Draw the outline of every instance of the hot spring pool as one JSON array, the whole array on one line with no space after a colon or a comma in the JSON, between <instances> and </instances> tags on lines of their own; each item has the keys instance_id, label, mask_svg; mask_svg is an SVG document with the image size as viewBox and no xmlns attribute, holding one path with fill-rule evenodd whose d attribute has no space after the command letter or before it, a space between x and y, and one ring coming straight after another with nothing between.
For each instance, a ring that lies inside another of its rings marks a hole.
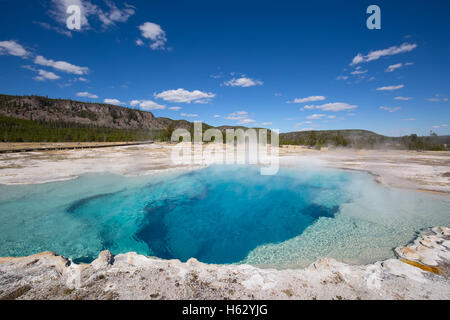
<instances>
[{"instance_id":1,"label":"hot spring pool","mask_svg":"<svg viewBox=\"0 0 450 320\"><path fill-rule=\"evenodd\" d=\"M450 197L425 194L409 191L389 189L375 183L370 175L364 173L326 169L281 169L276 176L260 176L258 167L246 166L212 166L201 170L130 178L109 174L88 174L74 180L36 185L12 186L0 186L0 256L22 256L49 250L81 262L89 262L96 258L101 250L108 249L114 254L132 251L149 256L186 261L192 256L205 263L244 263L282 268L291 267L302 267L321 257L332 257L348 263L368 263L394 256L392 248L410 242L419 230L427 227L450 224Z\"/></svg>"}]
</instances>

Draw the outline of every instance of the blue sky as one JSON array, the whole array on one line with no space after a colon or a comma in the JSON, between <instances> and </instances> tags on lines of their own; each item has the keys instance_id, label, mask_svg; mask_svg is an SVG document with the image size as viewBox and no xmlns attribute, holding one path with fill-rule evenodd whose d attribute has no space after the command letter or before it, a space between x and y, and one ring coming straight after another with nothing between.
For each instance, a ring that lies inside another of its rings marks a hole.
<instances>
[{"instance_id":1,"label":"blue sky","mask_svg":"<svg viewBox=\"0 0 450 320\"><path fill-rule=\"evenodd\" d=\"M414 133L427 136L431 130L441 135L450 133L450 40L449 1L366 1L358 0L336 1L180 1L58 0L52 1L0 0L0 94L34 94L92 102L105 102L152 111L155 115L177 119L200 120L212 125L235 124L270 127L282 132L315 129L365 129L392 136ZM65 8L72 3L82 7L81 31L67 29ZM381 30L369 30L366 26L366 9L371 3L381 7Z\"/></svg>"}]
</instances>

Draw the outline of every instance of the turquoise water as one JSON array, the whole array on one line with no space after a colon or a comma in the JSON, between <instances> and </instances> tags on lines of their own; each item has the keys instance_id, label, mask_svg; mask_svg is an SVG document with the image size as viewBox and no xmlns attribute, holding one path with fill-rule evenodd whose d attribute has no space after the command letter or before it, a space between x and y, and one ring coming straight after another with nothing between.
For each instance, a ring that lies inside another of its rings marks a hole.
<instances>
[{"instance_id":1,"label":"turquoise water","mask_svg":"<svg viewBox=\"0 0 450 320\"><path fill-rule=\"evenodd\" d=\"M207 263L249 263L262 266L287 267L304 266L321 257L333 257L350 263L367 263L393 256L392 248L409 242L421 228L450 224L450 200L446 197L389 189L376 184L371 176L364 173L325 169L310 169L306 170L282 169L276 176L260 176L258 167L246 166L213 166L202 170L130 178L109 174L88 174L74 180L36 185L14 186L0 186L0 256L22 256L50 250L79 262L89 262L96 258L101 250L108 249L115 254L132 251L146 255L169 259L175 258L184 261L192 257Z\"/></svg>"}]
</instances>

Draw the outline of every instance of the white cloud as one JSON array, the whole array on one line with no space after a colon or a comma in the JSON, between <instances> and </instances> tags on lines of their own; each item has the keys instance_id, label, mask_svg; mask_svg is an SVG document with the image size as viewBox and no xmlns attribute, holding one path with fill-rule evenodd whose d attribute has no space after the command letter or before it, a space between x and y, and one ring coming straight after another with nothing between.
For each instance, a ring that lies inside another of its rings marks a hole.
<instances>
[{"instance_id":1,"label":"white cloud","mask_svg":"<svg viewBox=\"0 0 450 320\"><path fill-rule=\"evenodd\" d=\"M272 125L272 122L265 122L261 123L261 125L266 126Z\"/></svg>"},{"instance_id":2,"label":"white cloud","mask_svg":"<svg viewBox=\"0 0 450 320\"><path fill-rule=\"evenodd\" d=\"M97 9L97 15L99 19L103 24L104 27L114 26L116 22L126 22L131 16L135 14L135 7L132 6L125 3L125 8L120 9L111 1L106 1L107 6L109 7L109 11L104 11L100 9Z\"/></svg>"},{"instance_id":3,"label":"white cloud","mask_svg":"<svg viewBox=\"0 0 450 320\"><path fill-rule=\"evenodd\" d=\"M263 85L263 82L258 80L255 80L250 78L244 77L240 77L242 78L234 78L230 80L223 83L225 86L238 87L247 87L258 86Z\"/></svg>"},{"instance_id":4,"label":"white cloud","mask_svg":"<svg viewBox=\"0 0 450 320\"><path fill-rule=\"evenodd\" d=\"M387 111L391 113L401 110L401 107L394 107L380 106L380 109L383 110Z\"/></svg>"},{"instance_id":5,"label":"white cloud","mask_svg":"<svg viewBox=\"0 0 450 320\"><path fill-rule=\"evenodd\" d=\"M414 99L412 97L408 97L398 96L394 98L394 100L407 101Z\"/></svg>"},{"instance_id":6,"label":"white cloud","mask_svg":"<svg viewBox=\"0 0 450 320\"><path fill-rule=\"evenodd\" d=\"M215 79L219 79L224 77L225 76L222 72L218 72L220 73L210 75L211 78Z\"/></svg>"},{"instance_id":7,"label":"white cloud","mask_svg":"<svg viewBox=\"0 0 450 320\"><path fill-rule=\"evenodd\" d=\"M237 120L240 120L246 118L242 116L236 116L230 115L226 117L225 118L225 119L230 120L235 120L233 121Z\"/></svg>"},{"instance_id":8,"label":"white cloud","mask_svg":"<svg viewBox=\"0 0 450 320\"><path fill-rule=\"evenodd\" d=\"M167 40L165 31L162 29L160 25L150 22L146 22L138 27L141 32L142 37L151 41L150 48L153 50L164 50ZM139 38L136 43L139 45L144 42Z\"/></svg>"},{"instance_id":9,"label":"white cloud","mask_svg":"<svg viewBox=\"0 0 450 320\"><path fill-rule=\"evenodd\" d=\"M184 113L179 114L184 117L198 117L198 114L194 114Z\"/></svg>"},{"instance_id":10,"label":"white cloud","mask_svg":"<svg viewBox=\"0 0 450 320\"><path fill-rule=\"evenodd\" d=\"M402 45L398 46L393 46L389 48L385 49L372 51L367 54L368 55L362 55L360 52L358 55L354 57L350 65L356 65L356 64L369 62L374 60L378 60L380 58L384 56L388 56L395 55L402 53L409 52L417 48L417 44L415 44L403 43Z\"/></svg>"},{"instance_id":11,"label":"white cloud","mask_svg":"<svg viewBox=\"0 0 450 320\"><path fill-rule=\"evenodd\" d=\"M336 117L337 116L331 115L327 117L330 119L335 119Z\"/></svg>"},{"instance_id":12,"label":"white cloud","mask_svg":"<svg viewBox=\"0 0 450 320\"><path fill-rule=\"evenodd\" d=\"M55 26L50 25L49 23L41 22L36 22L36 24L37 24L44 28L48 30L52 30L69 37L72 37L72 33L67 29Z\"/></svg>"},{"instance_id":13,"label":"white cloud","mask_svg":"<svg viewBox=\"0 0 450 320\"><path fill-rule=\"evenodd\" d=\"M216 96L214 93L203 92L199 90L189 91L184 89L180 88L176 90L169 90L154 94L154 97L164 99L162 100L178 103L192 103L190 102L199 103L206 103Z\"/></svg>"},{"instance_id":14,"label":"white cloud","mask_svg":"<svg viewBox=\"0 0 450 320\"><path fill-rule=\"evenodd\" d=\"M376 90L381 91L391 91L400 89L404 87L404 86L402 83L401 85L391 86L385 86L377 88Z\"/></svg>"},{"instance_id":15,"label":"white cloud","mask_svg":"<svg viewBox=\"0 0 450 320\"><path fill-rule=\"evenodd\" d=\"M253 119L247 118L245 118L241 120L237 123L240 124L247 124L255 122L255 120Z\"/></svg>"},{"instance_id":16,"label":"white cloud","mask_svg":"<svg viewBox=\"0 0 450 320\"><path fill-rule=\"evenodd\" d=\"M137 45L140 46L144 46L144 41L143 43L142 39L137 39L136 42Z\"/></svg>"},{"instance_id":17,"label":"white cloud","mask_svg":"<svg viewBox=\"0 0 450 320\"><path fill-rule=\"evenodd\" d=\"M104 103L108 104L119 105L125 104L124 103L117 99L106 98L105 100L104 98Z\"/></svg>"},{"instance_id":18,"label":"white cloud","mask_svg":"<svg viewBox=\"0 0 450 320\"><path fill-rule=\"evenodd\" d=\"M406 118L401 120L408 121L414 121L417 119L413 118Z\"/></svg>"},{"instance_id":19,"label":"white cloud","mask_svg":"<svg viewBox=\"0 0 450 320\"><path fill-rule=\"evenodd\" d=\"M325 115L327 114L313 114L309 116L307 116L307 119L314 120L321 119L327 116Z\"/></svg>"},{"instance_id":20,"label":"white cloud","mask_svg":"<svg viewBox=\"0 0 450 320\"><path fill-rule=\"evenodd\" d=\"M312 124L312 121L302 121L304 122L296 123L296 126L300 126L306 124Z\"/></svg>"},{"instance_id":21,"label":"white cloud","mask_svg":"<svg viewBox=\"0 0 450 320\"><path fill-rule=\"evenodd\" d=\"M178 106L173 106L175 107L170 107L167 109L172 110L179 110L182 108Z\"/></svg>"},{"instance_id":22,"label":"white cloud","mask_svg":"<svg viewBox=\"0 0 450 320\"><path fill-rule=\"evenodd\" d=\"M364 74L368 72L368 70L356 70L350 73L353 75L360 75Z\"/></svg>"},{"instance_id":23,"label":"white cloud","mask_svg":"<svg viewBox=\"0 0 450 320\"><path fill-rule=\"evenodd\" d=\"M132 100L130 103L131 106L139 106L141 109L146 110L160 110L165 109L166 106L165 105L161 105L151 100Z\"/></svg>"},{"instance_id":24,"label":"white cloud","mask_svg":"<svg viewBox=\"0 0 450 320\"><path fill-rule=\"evenodd\" d=\"M64 61L56 61L49 59L47 59L42 56L37 56L34 60L35 65L36 64L41 65L54 68L54 69L68 73L76 74L78 75L82 75L88 73L89 69L86 67L80 67Z\"/></svg>"},{"instance_id":25,"label":"white cloud","mask_svg":"<svg viewBox=\"0 0 450 320\"><path fill-rule=\"evenodd\" d=\"M199 104L208 104L210 101L210 99L199 99L201 100L196 100L192 103Z\"/></svg>"},{"instance_id":26,"label":"white cloud","mask_svg":"<svg viewBox=\"0 0 450 320\"><path fill-rule=\"evenodd\" d=\"M220 118L221 116L216 114L212 117L216 118Z\"/></svg>"},{"instance_id":27,"label":"white cloud","mask_svg":"<svg viewBox=\"0 0 450 320\"><path fill-rule=\"evenodd\" d=\"M52 72L46 71L41 69L37 70L37 71L39 75L34 78L35 80L40 81L51 80L55 80L60 79L60 76L59 76Z\"/></svg>"},{"instance_id":28,"label":"white cloud","mask_svg":"<svg viewBox=\"0 0 450 320\"><path fill-rule=\"evenodd\" d=\"M225 119L229 120L238 121L238 124L246 124L250 123L255 122L255 120L248 117L248 112L244 110L239 110L241 111L236 111L232 113L229 114Z\"/></svg>"},{"instance_id":29,"label":"white cloud","mask_svg":"<svg viewBox=\"0 0 450 320\"><path fill-rule=\"evenodd\" d=\"M302 103L318 101L322 101L326 99L326 97L324 96L308 96L310 97L300 98L296 98L292 101L287 101L287 103Z\"/></svg>"},{"instance_id":30,"label":"white cloud","mask_svg":"<svg viewBox=\"0 0 450 320\"><path fill-rule=\"evenodd\" d=\"M21 45L15 41L11 40L9 41L0 41L0 55L11 55L20 57L24 58L30 55L30 53Z\"/></svg>"},{"instance_id":31,"label":"white cloud","mask_svg":"<svg viewBox=\"0 0 450 320\"><path fill-rule=\"evenodd\" d=\"M32 66L28 65L24 65L21 67L35 72L39 74L37 76L33 78L34 80L38 81L55 80L60 79L60 76L52 72L47 71L42 69L37 69ZM60 86L66 87L71 85L70 82L69 84L61 85L60 83Z\"/></svg>"},{"instance_id":32,"label":"white cloud","mask_svg":"<svg viewBox=\"0 0 450 320\"><path fill-rule=\"evenodd\" d=\"M404 65L401 63L396 63L398 64L394 64L389 66L388 67L385 71L386 72L392 72L396 70L397 69L401 68Z\"/></svg>"},{"instance_id":33,"label":"white cloud","mask_svg":"<svg viewBox=\"0 0 450 320\"><path fill-rule=\"evenodd\" d=\"M340 75L335 79L340 80L346 80L350 77L344 75Z\"/></svg>"},{"instance_id":34,"label":"white cloud","mask_svg":"<svg viewBox=\"0 0 450 320\"><path fill-rule=\"evenodd\" d=\"M448 124L442 124L440 125L434 125L433 128L437 129L443 127L448 127Z\"/></svg>"},{"instance_id":35,"label":"white cloud","mask_svg":"<svg viewBox=\"0 0 450 320\"><path fill-rule=\"evenodd\" d=\"M319 109L325 111L331 111L335 112L347 110L353 110L359 107L356 105L351 105L347 103L339 102L335 102L337 103L329 103L321 105L308 105L303 108L304 109Z\"/></svg>"},{"instance_id":36,"label":"white cloud","mask_svg":"<svg viewBox=\"0 0 450 320\"><path fill-rule=\"evenodd\" d=\"M448 98L429 98L425 99L426 101L433 102L448 102Z\"/></svg>"},{"instance_id":37,"label":"white cloud","mask_svg":"<svg viewBox=\"0 0 450 320\"><path fill-rule=\"evenodd\" d=\"M80 9L81 17L80 15L81 29L89 27L88 16L96 13L97 6L93 5L90 1L74 0L52 0L52 9L50 10L50 14L56 21L66 27L66 21L68 16L66 12L67 8L72 5L77 5Z\"/></svg>"},{"instance_id":38,"label":"white cloud","mask_svg":"<svg viewBox=\"0 0 450 320\"><path fill-rule=\"evenodd\" d=\"M95 99L99 98L98 97L97 95L89 93L90 92L79 92L75 95L78 97L85 97Z\"/></svg>"},{"instance_id":39,"label":"white cloud","mask_svg":"<svg viewBox=\"0 0 450 320\"><path fill-rule=\"evenodd\" d=\"M92 18L96 19L101 25L103 29L106 29L113 26L119 22L126 22L131 16L135 14L135 8L132 6L125 3L124 8L120 9L111 1L105 1L106 5L109 9L105 10L88 0L52 0L52 8L49 13L53 18L65 28L66 22L68 16L66 12L68 6L73 5L77 5L81 10L81 30L85 30L90 28L90 24L88 20ZM46 29L55 29L50 26ZM57 31L61 33L61 30Z\"/></svg>"},{"instance_id":40,"label":"white cloud","mask_svg":"<svg viewBox=\"0 0 450 320\"><path fill-rule=\"evenodd\" d=\"M244 110L240 110L242 111L237 111L229 114L225 119L230 120L242 120L246 118L247 118L248 112Z\"/></svg>"}]
</instances>

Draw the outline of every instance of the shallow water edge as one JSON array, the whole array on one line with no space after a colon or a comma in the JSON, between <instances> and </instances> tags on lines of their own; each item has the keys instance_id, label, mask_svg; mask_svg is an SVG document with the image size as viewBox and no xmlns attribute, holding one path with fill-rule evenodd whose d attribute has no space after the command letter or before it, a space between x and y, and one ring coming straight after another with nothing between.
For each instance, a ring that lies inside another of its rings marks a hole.
<instances>
[{"instance_id":1,"label":"shallow water edge","mask_svg":"<svg viewBox=\"0 0 450 320\"><path fill-rule=\"evenodd\" d=\"M161 260L130 253L113 256L107 251L102 252L97 259L90 264L74 264L69 260L50 252L19 258L0 258L0 280L2 284L0 299L120 299L131 300L143 299L147 300L158 299L222 299L344 300L375 299L400 300L409 299L426 300L439 299L448 300L450 296L449 267L450 241L450 229L445 227L436 227L421 234L412 244L397 249L399 259L390 259L363 266L354 266L345 264L332 259L322 259L303 269L287 270L259 269L249 265L219 265L203 264L192 258L184 264L178 260ZM26 282L19 280L27 278Z\"/></svg>"}]
</instances>

